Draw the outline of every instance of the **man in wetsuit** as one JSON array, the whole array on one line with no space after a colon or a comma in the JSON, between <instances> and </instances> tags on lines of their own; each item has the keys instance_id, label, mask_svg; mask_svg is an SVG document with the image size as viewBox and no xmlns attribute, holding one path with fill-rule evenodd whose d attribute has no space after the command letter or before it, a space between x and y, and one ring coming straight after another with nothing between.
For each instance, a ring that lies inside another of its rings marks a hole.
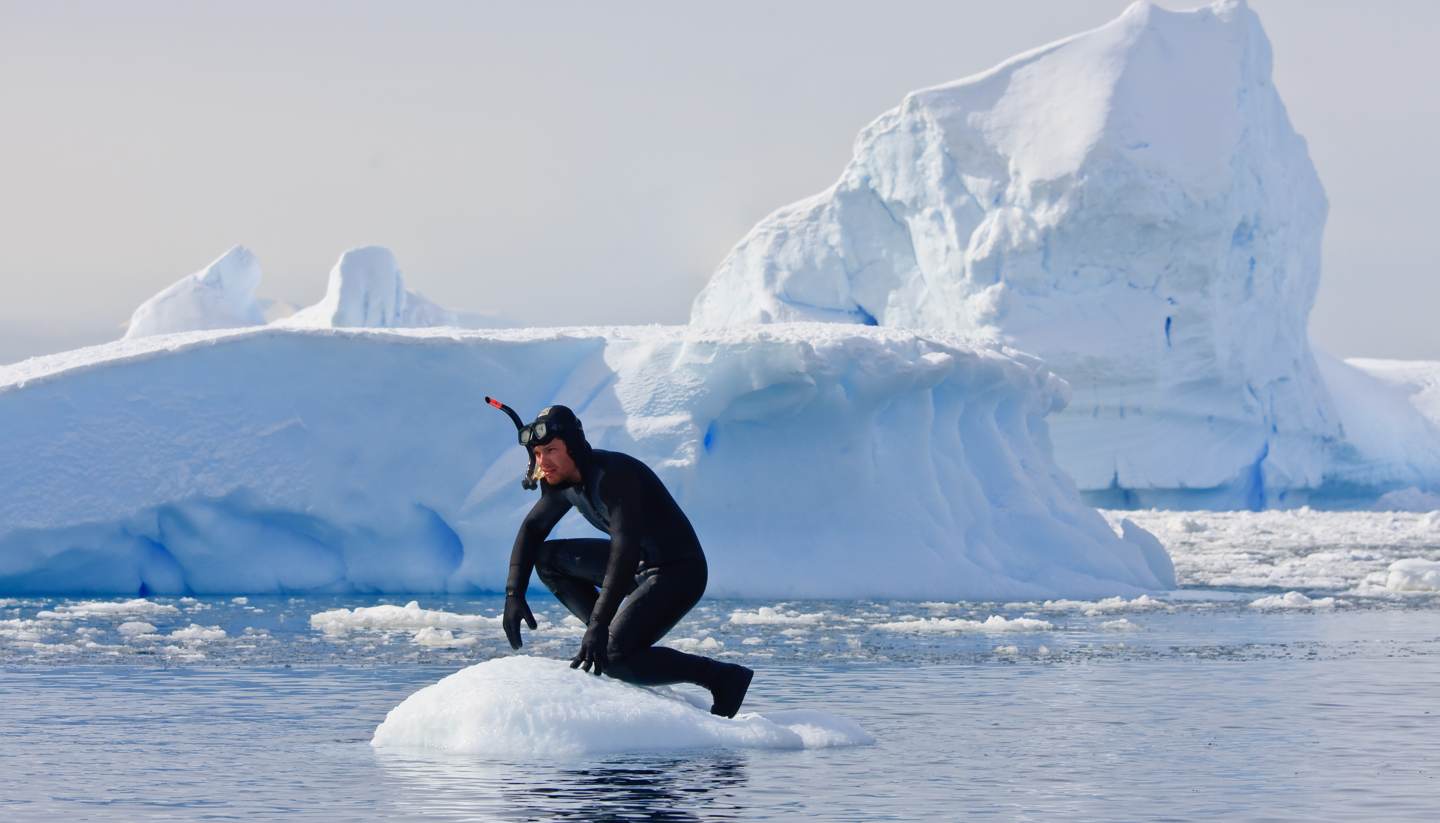
<instances>
[{"instance_id":1,"label":"man in wetsuit","mask_svg":"<svg viewBox=\"0 0 1440 823\"><path fill-rule=\"evenodd\" d=\"M588 626L580 649L570 666L642 685L696 683L712 691L712 713L732 718L742 703L753 674L751 669L655 645L699 600L707 583L707 563L693 527L656 475L644 463L628 455L591 448L574 413L565 406L550 406L520 432L521 443L532 452L542 494L519 528L510 561L502 626L513 649L521 647L520 622L537 627L525 599L532 568L555 597ZM572 506L610 538L546 540L552 529Z\"/></svg>"}]
</instances>

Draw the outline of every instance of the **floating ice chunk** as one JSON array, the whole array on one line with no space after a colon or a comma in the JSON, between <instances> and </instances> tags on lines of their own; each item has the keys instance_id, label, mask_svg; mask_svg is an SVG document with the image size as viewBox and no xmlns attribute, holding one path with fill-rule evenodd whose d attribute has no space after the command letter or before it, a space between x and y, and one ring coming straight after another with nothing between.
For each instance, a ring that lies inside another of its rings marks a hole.
<instances>
[{"instance_id":1,"label":"floating ice chunk","mask_svg":"<svg viewBox=\"0 0 1440 823\"><path fill-rule=\"evenodd\" d=\"M54 626L41 620L12 619L0 620L0 639L7 639L15 642L34 643L41 641Z\"/></svg>"},{"instance_id":2,"label":"floating ice chunk","mask_svg":"<svg viewBox=\"0 0 1440 823\"><path fill-rule=\"evenodd\" d=\"M1000 656L1017 656L1019 653L1019 647L1015 645L1002 645L994 648L993 653Z\"/></svg>"},{"instance_id":3,"label":"floating ice chunk","mask_svg":"<svg viewBox=\"0 0 1440 823\"><path fill-rule=\"evenodd\" d=\"M424 628L475 630L500 626L500 618L424 609L415 601L409 601L405 606L387 605L330 610L313 614L310 618L311 627L332 634L342 634L348 631L362 629L396 631L417 631Z\"/></svg>"},{"instance_id":4,"label":"floating ice chunk","mask_svg":"<svg viewBox=\"0 0 1440 823\"><path fill-rule=\"evenodd\" d=\"M1274 595L1258 598L1250 603L1250 608L1263 609L1325 609L1334 608L1336 604L1335 598L1329 597L1313 599L1299 592L1292 591L1281 595Z\"/></svg>"},{"instance_id":5,"label":"floating ice chunk","mask_svg":"<svg viewBox=\"0 0 1440 823\"><path fill-rule=\"evenodd\" d=\"M1397 592L1440 592L1440 562L1416 558L1394 561L1389 567L1385 583L1387 589Z\"/></svg>"},{"instance_id":6,"label":"floating ice chunk","mask_svg":"<svg viewBox=\"0 0 1440 823\"><path fill-rule=\"evenodd\" d=\"M106 618L176 614L180 611L175 606L158 603L141 598L117 602L109 601L92 601L57 605L54 610L40 611L36 616L43 619L69 619Z\"/></svg>"},{"instance_id":7,"label":"floating ice chunk","mask_svg":"<svg viewBox=\"0 0 1440 823\"><path fill-rule=\"evenodd\" d=\"M755 636L748 636L741 641L743 645L749 646L762 645L764 642L762 638Z\"/></svg>"},{"instance_id":8,"label":"floating ice chunk","mask_svg":"<svg viewBox=\"0 0 1440 823\"><path fill-rule=\"evenodd\" d=\"M982 621L954 618L920 618L875 624L875 628L888 631L924 633L1008 632L1050 631L1055 627L1047 621L1030 618L1017 618L1011 619L998 615L993 615Z\"/></svg>"},{"instance_id":9,"label":"floating ice chunk","mask_svg":"<svg viewBox=\"0 0 1440 823\"><path fill-rule=\"evenodd\" d=\"M487 661L462 670L420 690L392 709L375 731L371 744L376 747L422 748L508 759L533 759L711 747L797 749L870 744L874 740L853 722L817 711L788 711L767 715L744 713L734 719L716 717L669 690L651 690L571 670L563 661L517 656Z\"/></svg>"},{"instance_id":10,"label":"floating ice chunk","mask_svg":"<svg viewBox=\"0 0 1440 823\"><path fill-rule=\"evenodd\" d=\"M686 637L662 640L661 644L681 651L691 652L706 651L715 651L724 647L724 643L717 640L711 635L701 639Z\"/></svg>"},{"instance_id":11,"label":"floating ice chunk","mask_svg":"<svg viewBox=\"0 0 1440 823\"><path fill-rule=\"evenodd\" d=\"M231 598L231 603L238 605L247 605L249 602L248 598L243 596L239 596Z\"/></svg>"},{"instance_id":12,"label":"floating ice chunk","mask_svg":"<svg viewBox=\"0 0 1440 823\"><path fill-rule=\"evenodd\" d=\"M1120 618L1113 620L1105 621L1100 624L1101 629L1107 631L1135 631L1139 629L1138 625L1130 621L1126 618Z\"/></svg>"},{"instance_id":13,"label":"floating ice chunk","mask_svg":"<svg viewBox=\"0 0 1440 823\"><path fill-rule=\"evenodd\" d=\"M824 612L812 613L805 613L784 610L769 606L763 606L753 611L739 610L733 611L728 619L730 623L738 625L790 625L803 624L807 625L820 623L826 616Z\"/></svg>"},{"instance_id":14,"label":"floating ice chunk","mask_svg":"<svg viewBox=\"0 0 1440 823\"><path fill-rule=\"evenodd\" d=\"M190 644L196 644L224 639L227 635L226 631L217 626L205 627L192 623L188 627L172 631L168 636L170 640Z\"/></svg>"},{"instance_id":15,"label":"floating ice chunk","mask_svg":"<svg viewBox=\"0 0 1440 823\"><path fill-rule=\"evenodd\" d=\"M412 639L417 645L436 648L457 648L475 645L479 640L474 636L456 637L449 629L441 629L428 626L417 631Z\"/></svg>"},{"instance_id":16,"label":"floating ice chunk","mask_svg":"<svg viewBox=\"0 0 1440 823\"><path fill-rule=\"evenodd\" d=\"M1079 611L1087 616L1130 611L1145 611L1169 608L1169 604L1145 594L1129 600L1122 597L1105 598L1097 601L1053 600L1045 601L1040 608L1044 611L1053 612L1064 612Z\"/></svg>"},{"instance_id":17,"label":"floating ice chunk","mask_svg":"<svg viewBox=\"0 0 1440 823\"><path fill-rule=\"evenodd\" d=\"M150 623L142 621L128 621L121 624L117 630L124 637L128 639L132 639L148 635L154 635L157 627Z\"/></svg>"}]
</instances>

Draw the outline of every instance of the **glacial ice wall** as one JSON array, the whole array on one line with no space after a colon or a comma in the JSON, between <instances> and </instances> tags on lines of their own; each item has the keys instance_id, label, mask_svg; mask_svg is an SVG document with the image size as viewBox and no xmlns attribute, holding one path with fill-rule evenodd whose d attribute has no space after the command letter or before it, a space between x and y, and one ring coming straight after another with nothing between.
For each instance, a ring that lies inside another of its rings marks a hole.
<instances>
[{"instance_id":1,"label":"glacial ice wall","mask_svg":"<svg viewBox=\"0 0 1440 823\"><path fill-rule=\"evenodd\" d=\"M577 408L596 446L630 452L653 466L690 515L711 560L711 593L751 597L889 596L999 599L1111 595L1174 586L1170 559L1150 534L1132 526L1118 537L1052 461L1044 417L1063 404L1065 386L1032 357L943 335L816 323L722 331L680 327L596 328L472 332L263 328L130 339L0 369L0 592L180 593L500 590L515 529L535 498L518 483L526 461L509 420L482 402L490 393L527 415L554 401ZM556 535L595 533L572 513Z\"/></svg>"},{"instance_id":2,"label":"glacial ice wall","mask_svg":"<svg viewBox=\"0 0 1440 823\"><path fill-rule=\"evenodd\" d=\"M1326 199L1304 141L1293 129L1272 80L1270 45L1255 14L1242 2L1228 0L1190 12L1172 12L1141 2L1107 25L1015 57L985 73L911 94L860 133L853 158L833 188L767 216L733 249L693 304L692 322L703 326L810 319L985 335L1041 357L1073 387L1073 401L1050 422L1058 462L1092 498L1114 505L1165 501L1169 491L1189 503L1259 507L1283 503L1288 493L1322 485L1330 448L1343 434L1308 343L1306 324L1318 284Z\"/></svg>"}]
</instances>

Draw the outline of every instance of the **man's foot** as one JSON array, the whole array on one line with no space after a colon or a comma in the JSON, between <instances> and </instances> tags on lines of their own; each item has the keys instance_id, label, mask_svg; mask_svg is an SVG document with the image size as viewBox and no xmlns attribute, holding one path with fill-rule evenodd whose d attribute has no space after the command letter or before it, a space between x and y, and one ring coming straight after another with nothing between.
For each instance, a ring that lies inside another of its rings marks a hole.
<instances>
[{"instance_id":1,"label":"man's foot","mask_svg":"<svg viewBox=\"0 0 1440 823\"><path fill-rule=\"evenodd\" d=\"M718 664L724 667L711 688L714 703L710 710L712 714L729 718L733 718L738 711L745 697L754 674L753 670L737 664Z\"/></svg>"}]
</instances>

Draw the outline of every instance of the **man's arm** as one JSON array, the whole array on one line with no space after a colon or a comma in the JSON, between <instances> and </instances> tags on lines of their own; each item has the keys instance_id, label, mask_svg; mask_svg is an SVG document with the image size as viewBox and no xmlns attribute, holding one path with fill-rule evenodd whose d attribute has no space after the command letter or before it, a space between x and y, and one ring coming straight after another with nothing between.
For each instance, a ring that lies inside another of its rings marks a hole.
<instances>
[{"instance_id":1,"label":"man's arm","mask_svg":"<svg viewBox=\"0 0 1440 823\"><path fill-rule=\"evenodd\" d=\"M571 505L542 481L542 494L520 526L512 551L506 587L506 597L501 626L512 649L519 649L523 644L520 629L522 620L533 630L538 626L524 597L534 565L538 548Z\"/></svg>"},{"instance_id":2,"label":"man's arm","mask_svg":"<svg viewBox=\"0 0 1440 823\"><path fill-rule=\"evenodd\" d=\"M506 595L525 596L539 547L571 506L564 497L542 481L540 497L520 525L512 550L506 587Z\"/></svg>"}]
</instances>

